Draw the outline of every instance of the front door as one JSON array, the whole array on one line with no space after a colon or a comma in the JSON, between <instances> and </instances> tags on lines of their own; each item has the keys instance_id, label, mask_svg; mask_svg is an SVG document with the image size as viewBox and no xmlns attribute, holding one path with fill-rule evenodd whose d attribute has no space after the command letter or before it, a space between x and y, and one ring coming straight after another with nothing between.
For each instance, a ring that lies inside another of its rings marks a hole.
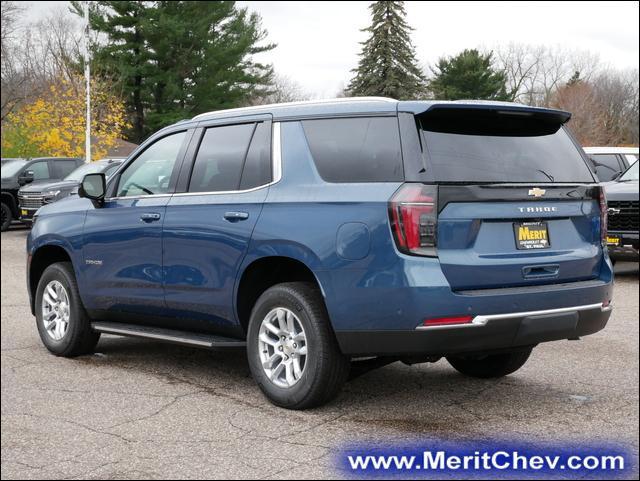
<instances>
[{"instance_id":1,"label":"front door","mask_svg":"<svg viewBox=\"0 0 640 481\"><path fill-rule=\"evenodd\" d=\"M87 212L84 231L84 281L88 284L84 290L87 294L86 309L111 312L153 314L164 307L162 256L162 226L165 219L166 210L179 169L188 135L184 131L167 135L152 143L112 180L118 184L107 191L114 193L100 206L95 206Z\"/></svg>"}]
</instances>

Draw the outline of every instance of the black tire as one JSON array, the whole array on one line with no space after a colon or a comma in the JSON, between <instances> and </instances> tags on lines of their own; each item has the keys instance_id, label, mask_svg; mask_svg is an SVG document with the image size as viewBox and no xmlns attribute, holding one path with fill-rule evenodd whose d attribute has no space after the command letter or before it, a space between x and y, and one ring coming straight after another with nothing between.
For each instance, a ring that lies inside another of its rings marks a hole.
<instances>
[{"instance_id":1,"label":"black tire","mask_svg":"<svg viewBox=\"0 0 640 481\"><path fill-rule=\"evenodd\" d=\"M456 370L465 375L477 378L496 378L505 376L515 372L525 364L532 352L532 348L527 348L516 351L479 357L449 356L447 360Z\"/></svg>"},{"instance_id":2,"label":"black tire","mask_svg":"<svg viewBox=\"0 0 640 481\"><path fill-rule=\"evenodd\" d=\"M309 409L327 403L337 395L349 375L350 359L342 354L330 324L329 318L319 289L311 283L293 282L280 284L270 288L261 295L252 310L247 337L247 348L249 364L253 377L264 394L272 403L280 407L295 410ZM281 387L272 382L262 366L259 339L262 322L268 314L277 308L285 308L294 313L305 332L307 351L305 364L298 381L291 386Z\"/></svg>"},{"instance_id":3,"label":"black tire","mask_svg":"<svg viewBox=\"0 0 640 481\"><path fill-rule=\"evenodd\" d=\"M70 262L58 262L47 267L40 278L36 292L35 305L37 326L41 340L47 349L56 356L71 357L92 353L101 335L91 329L91 324L81 300L72 266ZM66 332L61 339L56 340L46 330L43 317L43 298L46 287L53 281L58 281L65 289L69 302L69 320Z\"/></svg>"},{"instance_id":4,"label":"black tire","mask_svg":"<svg viewBox=\"0 0 640 481\"><path fill-rule=\"evenodd\" d=\"M2 213L1 222L1 231L4 232L8 230L10 226L13 219L11 208L6 203L2 202L1 209L1 215Z\"/></svg>"}]
</instances>

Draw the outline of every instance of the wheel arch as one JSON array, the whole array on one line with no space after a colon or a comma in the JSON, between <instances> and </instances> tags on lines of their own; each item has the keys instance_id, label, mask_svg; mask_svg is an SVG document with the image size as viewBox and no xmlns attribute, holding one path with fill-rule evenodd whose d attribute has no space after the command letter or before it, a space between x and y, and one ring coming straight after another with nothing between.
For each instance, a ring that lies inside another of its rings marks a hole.
<instances>
[{"instance_id":1,"label":"wheel arch","mask_svg":"<svg viewBox=\"0 0 640 481\"><path fill-rule=\"evenodd\" d=\"M39 281L46 268L55 263L60 262L69 262L73 264L72 257L65 247L59 244L45 244L35 249L30 255L27 281L30 295L30 306L32 314L35 314L35 297Z\"/></svg>"},{"instance_id":2,"label":"wheel arch","mask_svg":"<svg viewBox=\"0 0 640 481\"><path fill-rule=\"evenodd\" d=\"M244 333L246 333L252 309L260 295L273 286L280 283L301 281L315 284L321 292L324 301L325 291L321 281L313 270L305 263L298 259L282 255L273 255L256 258L247 264L238 279L235 298L236 316Z\"/></svg>"},{"instance_id":3,"label":"wheel arch","mask_svg":"<svg viewBox=\"0 0 640 481\"><path fill-rule=\"evenodd\" d=\"M8 205L11 210L13 216L15 216L17 212L17 202L13 195L11 193L7 192L2 192L0 198L2 202Z\"/></svg>"}]
</instances>

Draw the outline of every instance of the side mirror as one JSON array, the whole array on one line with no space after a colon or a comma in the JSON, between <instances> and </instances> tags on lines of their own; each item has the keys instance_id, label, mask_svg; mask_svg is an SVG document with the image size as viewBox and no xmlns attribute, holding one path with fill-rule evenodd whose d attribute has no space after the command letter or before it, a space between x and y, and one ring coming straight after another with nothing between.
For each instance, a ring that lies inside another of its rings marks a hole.
<instances>
[{"instance_id":1,"label":"side mirror","mask_svg":"<svg viewBox=\"0 0 640 481\"><path fill-rule=\"evenodd\" d=\"M78 195L100 203L103 203L106 191L106 181L104 173L92 173L85 176L78 190Z\"/></svg>"},{"instance_id":2,"label":"side mirror","mask_svg":"<svg viewBox=\"0 0 640 481\"><path fill-rule=\"evenodd\" d=\"M30 170L28 170L24 172L19 176L18 181L19 185L25 185L30 183L33 182L34 178L34 171Z\"/></svg>"}]
</instances>

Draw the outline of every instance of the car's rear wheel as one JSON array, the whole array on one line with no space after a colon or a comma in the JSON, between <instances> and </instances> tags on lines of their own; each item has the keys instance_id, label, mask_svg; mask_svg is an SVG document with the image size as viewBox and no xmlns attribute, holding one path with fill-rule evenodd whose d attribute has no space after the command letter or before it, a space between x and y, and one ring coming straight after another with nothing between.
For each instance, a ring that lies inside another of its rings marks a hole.
<instances>
[{"instance_id":1,"label":"car's rear wheel","mask_svg":"<svg viewBox=\"0 0 640 481\"><path fill-rule=\"evenodd\" d=\"M82 304L72 266L68 261L53 264L46 268L41 277L37 287L35 303L37 328L42 342L49 351L58 356L71 357L92 353L101 335L91 329L90 321Z\"/></svg>"},{"instance_id":2,"label":"car's rear wheel","mask_svg":"<svg viewBox=\"0 0 640 481\"><path fill-rule=\"evenodd\" d=\"M1 205L1 231L4 232L9 229L12 221L12 213L10 208L4 201Z\"/></svg>"},{"instance_id":3,"label":"car's rear wheel","mask_svg":"<svg viewBox=\"0 0 640 481\"><path fill-rule=\"evenodd\" d=\"M321 294L313 284L301 282L278 284L265 291L255 304L250 319L247 340L248 359L252 375L267 398L277 406L292 409L306 409L322 405L335 397L348 377L350 365L349 359L341 353L331 327Z\"/></svg>"},{"instance_id":4,"label":"car's rear wheel","mask_svg":"<svg viewBox=\"0 0 640 481\"><path fill-rule=\"evenodd\" d=\"M447 360L456 370L465 375L478 378L496 378L508 375L520 369L527 361L532 351L532 347L505 353L469 357L465 356L448 356Z\"/></svg>"}]
</instances>

